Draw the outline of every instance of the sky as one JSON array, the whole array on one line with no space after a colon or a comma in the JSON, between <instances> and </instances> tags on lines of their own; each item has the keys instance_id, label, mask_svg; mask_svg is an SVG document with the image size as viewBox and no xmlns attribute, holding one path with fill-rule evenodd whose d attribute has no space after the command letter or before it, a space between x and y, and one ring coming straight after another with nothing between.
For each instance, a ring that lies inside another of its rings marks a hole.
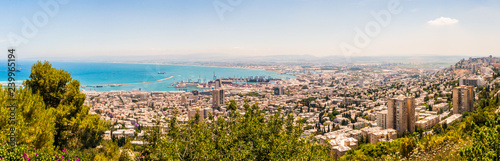
<instances>
[{"instance_id":1,"label":"sky","mask_svg":"<svg viewBox=\"0 0 500 161\"><path fill-rule=\"evenodd\" d=\"M29 58L44 57L61 57L76 58L81 57L163 55L222 54L244 56L290 55L337 56L428 56L438 55L449 56L500 56L500 1L496 0L318 0L109 0L1 0L0 8L0 47L6 50L11 47L15 48L18 55Z\"/></svg>"}]
</instances>

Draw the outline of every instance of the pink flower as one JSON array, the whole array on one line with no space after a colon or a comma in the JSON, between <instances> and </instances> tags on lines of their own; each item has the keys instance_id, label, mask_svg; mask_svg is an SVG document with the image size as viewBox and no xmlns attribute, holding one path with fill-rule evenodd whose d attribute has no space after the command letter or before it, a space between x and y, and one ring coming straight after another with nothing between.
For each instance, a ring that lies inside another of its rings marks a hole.
<instances>
[{"instance_id":1,"label":"pink flower","mask_svg":"<svg viewBox=\"0 0 500 161\"><path fill-rule=\"evenodd\" d=\"M78 159L77 157L76 161L80 161L79 157ZM2 160L3 160L3 159L2 158Z\"/></svg>"},{"instance_id":2,"label":"pink flower","mask_svg":"<svg viewBox=\"0 0 500 161\"><path fill-rule=\"evenodd\" d=\"M28 146L28 150L30 147L31 146Z\"/></svg>"}]
</instances>

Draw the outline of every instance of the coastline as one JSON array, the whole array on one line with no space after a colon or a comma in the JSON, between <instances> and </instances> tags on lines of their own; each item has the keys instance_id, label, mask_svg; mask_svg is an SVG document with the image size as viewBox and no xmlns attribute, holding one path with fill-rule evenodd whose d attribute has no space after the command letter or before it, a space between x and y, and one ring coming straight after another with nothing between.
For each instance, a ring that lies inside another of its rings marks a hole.
<instances>
[{"instance_id":1,"label":"coastline","mask_svg":"<svg viewBox=\"0 0 500 161\"><path fill-rule=\"evenodd\" d=\"M160 63L151 63L129 62L103 62L73 61L55 61L50 63L60 64L58 63L70 64L70 65L74 63L77 66L86 66L103 65L107 64L112 65L114 64L124 66L131 65L129 64L143 65L155 68L153 65L164 66L158 68L171 68L167 66L171 66L175 68L180 67L195 67L208 68L209 71L215 71L217 75L220 75L224 77L232 77L232 75L222 74L228 71L233 71L237 69L243 70L238 72L243 74L242 77L253 76L271 76L275 78L289 79L293 79L295 75L284 74L280 74L274 70L266 70L265 67L259 66L224 66L202 65L195 65ZM83 79L78 77L87 77L83 75L69 71L73 75L78 76L77 78L81 83L80 88L82 89L89 90L89 88L94 88L94 91L97 87L97 91L105 91L122 90L129 91L134 89L129 89L128 85L136 86L139 84L146 84L151 83L156 84L156 82L165 80L165 78L158 79L154 80L146 80L126 79L122 79L128 81L120 81L116 82L104 81L106 82L94 81L85 83L81 81ZM18 80L20 83L26 79L30 79L27 76L29 76L30 72L29 68L27 68L20 73L26 76L23 75L24 80ZM163 89L163 87L160 89L150 89L147 91L171 91L171 89ZM32 66L32 63L36 63L36 61L26 61L22 63L24 64ZM171 83L172 80L176 81L182 80L178 78L176 73L173 78L169 81L167 81ZM62 69L68 71L68 69L63 66L59 66L58 69ZM210 75L212 72L203 71L203 73ZM147 86L156 88L157 85L145 85ZM198 68L193 68L192 71L198 71ZM267 73L265 74L257 74L258 73ZM255 72L256 74L250 74ZM114 89L109 88L113 87Z\"/></svg>"}]
</instances>

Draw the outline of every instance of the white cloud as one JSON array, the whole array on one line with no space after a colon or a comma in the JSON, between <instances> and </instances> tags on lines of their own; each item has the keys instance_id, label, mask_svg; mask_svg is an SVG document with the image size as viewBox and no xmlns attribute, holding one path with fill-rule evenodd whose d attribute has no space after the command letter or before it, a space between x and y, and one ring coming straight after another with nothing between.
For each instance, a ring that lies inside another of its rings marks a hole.
<instances>
[{"instance_id":1,"label":"white cloud","mask_svg":"<svg viewBox=\"0 0 500 161\"><path fill-rule=\"evenodd\" d=\"M437 26L441 26L457 24L459 21L459 20L447 17L442 17L432 20L428 21L427 23L431 25Z\"/></svg>"},{"instance_id":2,"label":"white cloud","mask_svg":"<svg viewBox=\"0 0 500 161\"><path fill-rule=\"evenodd\" d=\"M4 40L0 39L0 43L6 42L6 40Z\"/></svg>"}]
</instances>

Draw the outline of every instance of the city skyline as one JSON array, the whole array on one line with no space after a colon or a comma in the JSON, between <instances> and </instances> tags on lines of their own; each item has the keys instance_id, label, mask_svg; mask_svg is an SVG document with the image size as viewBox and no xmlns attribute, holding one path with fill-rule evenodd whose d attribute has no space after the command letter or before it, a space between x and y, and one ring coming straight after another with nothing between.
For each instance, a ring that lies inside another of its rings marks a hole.
<instances>
[{"instance_id":1,"label":"city skyline","mask_svg":"<svg viewBox=\"0 0 500 161\"><path fill-rule=\"evenodd\" d=\"M0 14L5 23L0 26L0 45L4 48L15 47L23 57L66 57L76 59L85 56L121 56L215 54L241 56L296 55L310 55L319 57L332 56L354 57L359 56L421 56L433 55L456 56L475 56L496 55L500 50L494 43L500 40L500 32L495 30L500 27L500 22L492 21L500 16L500 2L494 1L414 1L410 0L392 1L374 1L370 0L333 2L329 1L242 1L226 1L222 0L206 1L128 1L124 2L72 1L43 0L39 2L4 1L0 3L3 8ZM365 33L368 42L360 41ZM34 28L37 32L29 30Z\"/></svg>"}]
</instances>

